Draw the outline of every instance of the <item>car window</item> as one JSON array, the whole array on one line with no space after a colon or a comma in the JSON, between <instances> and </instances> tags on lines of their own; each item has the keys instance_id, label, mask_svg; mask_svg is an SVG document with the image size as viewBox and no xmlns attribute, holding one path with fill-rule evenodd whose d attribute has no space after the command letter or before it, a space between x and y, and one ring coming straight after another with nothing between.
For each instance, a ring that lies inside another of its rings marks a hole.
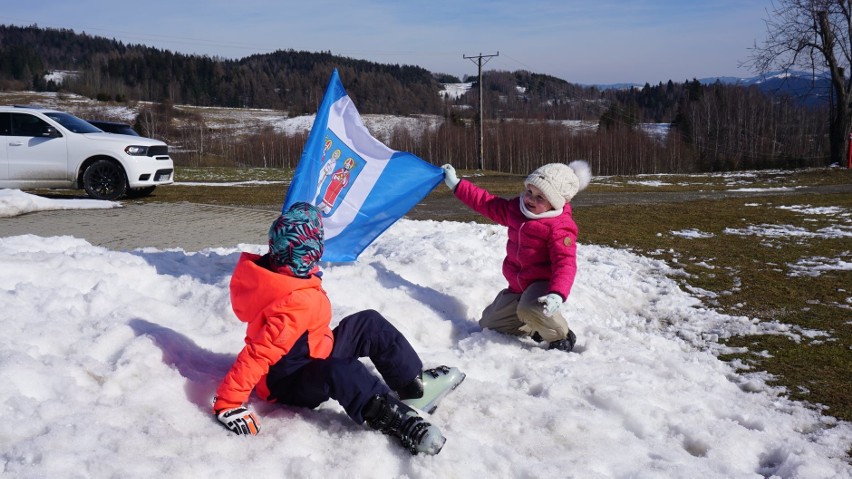
<instances>
[{"instance_id":1,"label":"car window","mask_svg":"<svg viewBox=\"0 0 852 479\"><path fill-rule=\"evenodd\" d=\"M97 133L102 131L87 122L71 114L59 112L46 112L45 115L57 122L67 129L75 133Z\"/></svg>"},{"instance_id":2,"label":"car window","mask_svg":"<svg viewBox=\"0 0 852 479\"><path fill-rule=\"evenodd\" d=\"M24 113L11 113L11 135L16 136L38 137L42 136L50 125L36 116Z\"/></svg>"},{"instance_id":3,"label":"car window","mask_svg":"<svg viewBox=\"0 0 852 479\"><path fill-rule=\"evenodd\" d=\"M0 113L0 136L11 136L11 117L10 113Z\"/></svg>"},{"instance_id":4,"label":"car window","mask_svg":"<svg viewBox=\"0 0 852 479\"><path fill-rule=\"evenodd\" d=\"M86 121L105 132L134 136L140 136L130 125L117 122L111 122L95 120L86 120Z\"/></svg>"}]
</instances>

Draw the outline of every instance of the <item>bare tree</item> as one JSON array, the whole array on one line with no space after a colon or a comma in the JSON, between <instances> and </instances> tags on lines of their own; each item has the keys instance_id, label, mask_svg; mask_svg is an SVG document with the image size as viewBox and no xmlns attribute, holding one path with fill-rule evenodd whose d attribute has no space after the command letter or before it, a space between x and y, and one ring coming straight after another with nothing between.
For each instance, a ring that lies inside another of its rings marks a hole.
<instances>
[{"instance_id":1,"label":"bare tree","mask_svg":"<svg viewBox=\"0 0 852 479\"><path fill-rule=\"evenodd\" d=\"M849 134L852 123L852 79L848 75L852 54L852 0L774 0L770 17L766 22L768 37L763 45L754 47L750 63L759 73L765 73L779 66L784 70L804 68L816 74L826 72L830 73L832 100L829 129L831 162L843 163L849 142Z\"/></svg>"}]
</instances>

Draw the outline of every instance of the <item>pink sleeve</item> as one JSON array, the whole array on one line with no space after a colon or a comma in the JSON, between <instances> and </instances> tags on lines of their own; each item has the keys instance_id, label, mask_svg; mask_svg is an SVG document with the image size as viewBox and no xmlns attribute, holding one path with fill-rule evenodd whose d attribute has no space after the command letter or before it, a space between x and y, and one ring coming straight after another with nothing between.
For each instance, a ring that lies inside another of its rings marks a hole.
<instances>
[{"instance_id":1,"label":"pink sleeve","mask_svg":"<svg viewBox=\"0 0 852 479\"><path fill-rule=\"evenodd\" d=\"M551 266L551 280L550 290L559 294L566 300L572 288L576 274L576 247L577 229L572 220L570 222L560 225L553 230L549 239L549 247Z\"/></svg>"},{"instance_id":2,"label":"pink sleeve","mask_svg":"<svg viewBox=\"0 0 852 479\"><path fill-rule=\"evenodd\" d=\"M508 226L507 219L507 211L513 201L496 196L466 180L461 180L457 186L454 193L461 201L476 212L485 216L497 223L504 226Z\"/></svg>"}]
</instances>

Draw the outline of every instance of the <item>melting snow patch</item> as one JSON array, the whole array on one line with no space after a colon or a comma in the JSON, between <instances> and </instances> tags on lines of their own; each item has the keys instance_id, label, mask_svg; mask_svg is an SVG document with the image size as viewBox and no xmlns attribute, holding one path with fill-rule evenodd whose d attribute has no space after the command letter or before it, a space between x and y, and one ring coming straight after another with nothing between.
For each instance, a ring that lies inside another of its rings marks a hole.
<instances>
[{"instance_id":1,"label":"melting snow patch","mask_svg":"<svg viewBox=\"0 0 852 479\"><path fill-rule=\"evenodd\" d=\"M798 213L814 215L841 215L848 216L845 208L832 206L830 207L813 207L809 205L794 205L792 206L779 206L778 209L794 211Z\"/></svg>"},{"instance_id":2,"label":"melting snow patch","mask_svg":"<svg viewBox=\"0 0 852 479\"><path fill-rule=\"evenodd\" d=\"M672 235L690 239L694 239L711 238L715 236L714 234L710 233L703 232L699 230L695 229L684 229L686 230L672 231L671 233Z\"/></svg>"},{"instance_id":3,"label":"melting snow patch","mask_svg":"<svg viewBox=\"0 0 852 479\"><path fill-rule=\"evenodd\" d=\"M760 236L772 238L808 238L833 239L847 237L852 237L852 225L837 225L819 229L813 232L803 228L790 225L781 225L764 224L760 225L752 225L745 228L725 228L724 233L726 234L748 236Z\"/></svg>"},{"instance_id":4,"label":"melting snow patch","mask_svg":"<svg viewBox=\"0 0 852 479\"><path fill-rule=\"evenodd\" d=\"M787 265L791 271L789 276L794 277L801 277L806 276L813 277L817 277L828 271L847 271L852 270L852 263L843 258L830 258L818 257L802 258L796 263ZM849 256L848 251L844 256Z\"/></svg>"}]
</instances>

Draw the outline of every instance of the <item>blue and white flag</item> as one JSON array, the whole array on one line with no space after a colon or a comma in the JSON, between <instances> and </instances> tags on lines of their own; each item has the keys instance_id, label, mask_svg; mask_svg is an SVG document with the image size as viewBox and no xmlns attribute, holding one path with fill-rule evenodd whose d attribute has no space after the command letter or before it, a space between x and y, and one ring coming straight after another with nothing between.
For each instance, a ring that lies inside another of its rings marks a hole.
<instances>
[{"instance_id":1,"label":"blue and white flag","mask_svg":"<svg viewBox=\"0 0 852 479\"><path fill-rule=\"evenodd\" d=\"M293 203L302 201L315 205L322 213L325 233L325 249L322 260L333 262L354 261L371 242L420 201L443 179L443 170L409 153L392 150L370 135L353 103L343 87L335 68L329 83L286 196L282 211L286 211Z\"/></svg>"}]
</instances>

